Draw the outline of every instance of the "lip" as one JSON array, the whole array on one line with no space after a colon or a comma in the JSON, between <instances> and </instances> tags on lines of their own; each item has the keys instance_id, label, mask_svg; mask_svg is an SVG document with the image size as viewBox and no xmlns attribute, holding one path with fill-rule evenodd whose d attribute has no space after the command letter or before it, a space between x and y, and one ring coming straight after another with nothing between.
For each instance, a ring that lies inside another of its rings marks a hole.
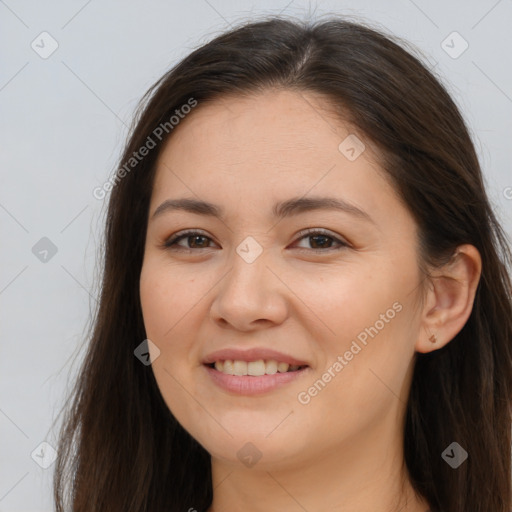
<instances>
[{"instance_id":1,"label":"lip","mask_svg":"<svg viewBox=\"0 0 512 512\"><path fill-rule=\"evenodd\" d=\"M256 361L261 359L266 360L274 360L278 362L287 363L291 365L306 366L310 366L308 362L300 360L288 355L271 349L261 348L255 348L243 350L232 348L228 348L226 349L219 350L210 354L203 360L203 364L208 365L220 360L236 360L249 362L252 361ZM253 379L256 377L250 377Z\"/></svg>"},{"instance_id":2,"label":"lip","mask_svg":"<svg viewBox=\"0 0 512 512\"><path fill-rule=\"evenodd\" d=\"M225 374L205 365L202 366L208 373L213 382L221 388L227 391L242 395L257 395L266 393L277 389L299 378L312 369L309 366L300 370L282 373L277 373L272 375L254 376L237 376Z\"/></svg>"}]
</instances>

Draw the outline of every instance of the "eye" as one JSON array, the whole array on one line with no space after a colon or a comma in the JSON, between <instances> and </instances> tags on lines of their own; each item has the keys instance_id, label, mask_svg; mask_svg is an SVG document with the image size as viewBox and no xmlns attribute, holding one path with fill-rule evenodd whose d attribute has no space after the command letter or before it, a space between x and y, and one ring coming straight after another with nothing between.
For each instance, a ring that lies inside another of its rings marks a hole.
<instances>
[{"instance_id":1,"label":"eye","mask_svg":"<svg viewBox=\"0 0 512 512\"><path fill-rule=\"evenodd\" d=\"M164 248L175 250L180 250L188 252L192 252L196 249L206 249L210 248L209 243L212 239L200 231L194 230L190 230L183 232L179 232L171 236L163 245ZM312 240L313 247L309 248L301 248L299 249L311 250L317 252L325 252L349 247L349 244L325 230L316 228L310 228L299 233L299 241L305 239L310 239L310 244ZM186 247L178 243L184 240L187 245ZM339 247L332 247L333 241Z\"/></svg>"},{"instance_id":2,"label":"eye","mask_svg":"<svg viewBox=\"0 0 512 512\"><path fill-rule=\"evenodd\" d=\"M201 232L196 230L189 230L184 232L179 232L171 236L163 245L163 247L168 248L175 250L182 250L190 252L196 248L200 249L204 249L209 248L207 240L211 240L212 239ZM185 247L177 243L185 239L188 245L190 242L192 246ZM200 246L198 248L196 244Z\"/></svg>"},{"instance_id":3,"label":"eye","mask_svg":"<svg viewBox=\"0 0 512 512\"><path fill-rule=\"evenodd\" d=\"M316 228L312 228L307 230L306 230L299 233L300 238L297 240L309 239L313 246L310 250L317 252L325 252L333 250L338 250L344 248L349 247L348 243L333 235L329 232L325 230ZM339 247L331 247L333 240Z\"/></svg>"}]
</instances>

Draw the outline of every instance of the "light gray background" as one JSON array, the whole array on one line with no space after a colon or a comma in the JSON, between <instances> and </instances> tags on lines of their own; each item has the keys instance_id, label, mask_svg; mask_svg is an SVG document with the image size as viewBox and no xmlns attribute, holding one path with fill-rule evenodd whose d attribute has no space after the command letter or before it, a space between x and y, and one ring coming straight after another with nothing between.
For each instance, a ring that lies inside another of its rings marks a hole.
<instances>
[{"instance_id":1,"label":"light gray background","mask_svg":"<svg viewBox=\"0 0 512 512\"><path fill-rule=\"evenodd\" d=\"M291 1L263 2L216 0L125 2L118 0L28 1L0 0L0 92L1 160L0 219L2 230L0 273L1 356L0 363L0 512L52 510L51 485L53 466L43 470L30 456L43 440L54 446L59 424L57 416L82 357L83 334L96 305L99 271L97 260L106 203L93 197L92 191L114 172L135 104L150 85L185 54L241 19L249 19L264 13L282 13L306 19L332 12L366 20L417 45L448 86L470 125L486 177L489 194L509 234L512 226L512 143L512 77L510 52L512 48L512 0L446 1L409 0ZM56 254L42 262L31 249L45 236L58 248ZM45 30L58 42L58 49L45 60L30 46L39 44L39 52L50 49L50 40L38 36ZM452 56L440 44L456 30L470 46L457 58L453 58L463 47L459 36L447 40Z\"/></svg>"}]
</instances>

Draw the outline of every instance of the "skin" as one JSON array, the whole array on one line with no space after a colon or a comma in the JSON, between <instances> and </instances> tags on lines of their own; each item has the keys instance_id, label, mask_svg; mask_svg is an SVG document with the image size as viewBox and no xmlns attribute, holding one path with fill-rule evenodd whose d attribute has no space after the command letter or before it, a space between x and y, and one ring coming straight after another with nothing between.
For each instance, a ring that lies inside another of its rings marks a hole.
<instances>
[{"instance_id":1,"label":"skin","mask_svg":"<svg viewBox=\"0 0 512 512\"><path fill-rule=\"evenodd\" d=\"M414 494L403 465L402 428L415 353L436 350L451 340L462 328L470 313L481 268L480 256L473 246L461 246L455 260L444 269L433 269L433 278L425 282L419 269L416 224L383 175L366 137L333 115L324 99L311 93L271 90L245 97L224 98L200 105L178 125L160 154L150 207L144 260L140 278L140 295L147 336L161 351L151 364L162 396L177 420L211 454L214 494L211 511L289 511L426 512L429 503ZM309 372L283 387L260 396L242 396L222 390L213 383L201 363L206 354L225 347L269 347L308 362ZM372 221L344 212L317 209L277 221L270 215L274 202L311 195L340 197L366 212ZM358 334L374 324L397 302L403 307L360 351L307 404L299 403L298 394L308 390L350 347ZM170 211L151 219L153 212L166 199L186 197L205 200L225 208L223 220L183 211ZM352 162L337 147L352 132L366 144L366 150ZM250 264L235 250L250 235L264 251ZM176 250L161 247L172 234L188 229L199 229L207 239L183 238ZM250 441L262 455L253 467L247 467L236 453ZM333 239L317 240L297 234L307 228L324 228ZM337 251L336 237L349 243ZM428 340L435 333L437 343Z\"/></svg>"}]
</instances>

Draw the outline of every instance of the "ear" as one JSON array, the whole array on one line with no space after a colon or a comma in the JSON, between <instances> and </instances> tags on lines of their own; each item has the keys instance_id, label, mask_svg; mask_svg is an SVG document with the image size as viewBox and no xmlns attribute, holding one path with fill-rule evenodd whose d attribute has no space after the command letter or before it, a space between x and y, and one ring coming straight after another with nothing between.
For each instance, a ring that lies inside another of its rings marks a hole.
<instances>
[{"instance_id":1,"label":"ear","mask_svg":"<svg viewBox=\"0 0 512 512\"><path fill-rule=\"evenodd\" d=\"M430 278L430 285L426 295L422 312L420 333L415 348L417 352L426 353L436 350L444 346L458 334L465 324L470 316L481 273L481 255L473 245L466 244L458 247L449 263L433 271Z\"/></svg>"}]
</instances>

